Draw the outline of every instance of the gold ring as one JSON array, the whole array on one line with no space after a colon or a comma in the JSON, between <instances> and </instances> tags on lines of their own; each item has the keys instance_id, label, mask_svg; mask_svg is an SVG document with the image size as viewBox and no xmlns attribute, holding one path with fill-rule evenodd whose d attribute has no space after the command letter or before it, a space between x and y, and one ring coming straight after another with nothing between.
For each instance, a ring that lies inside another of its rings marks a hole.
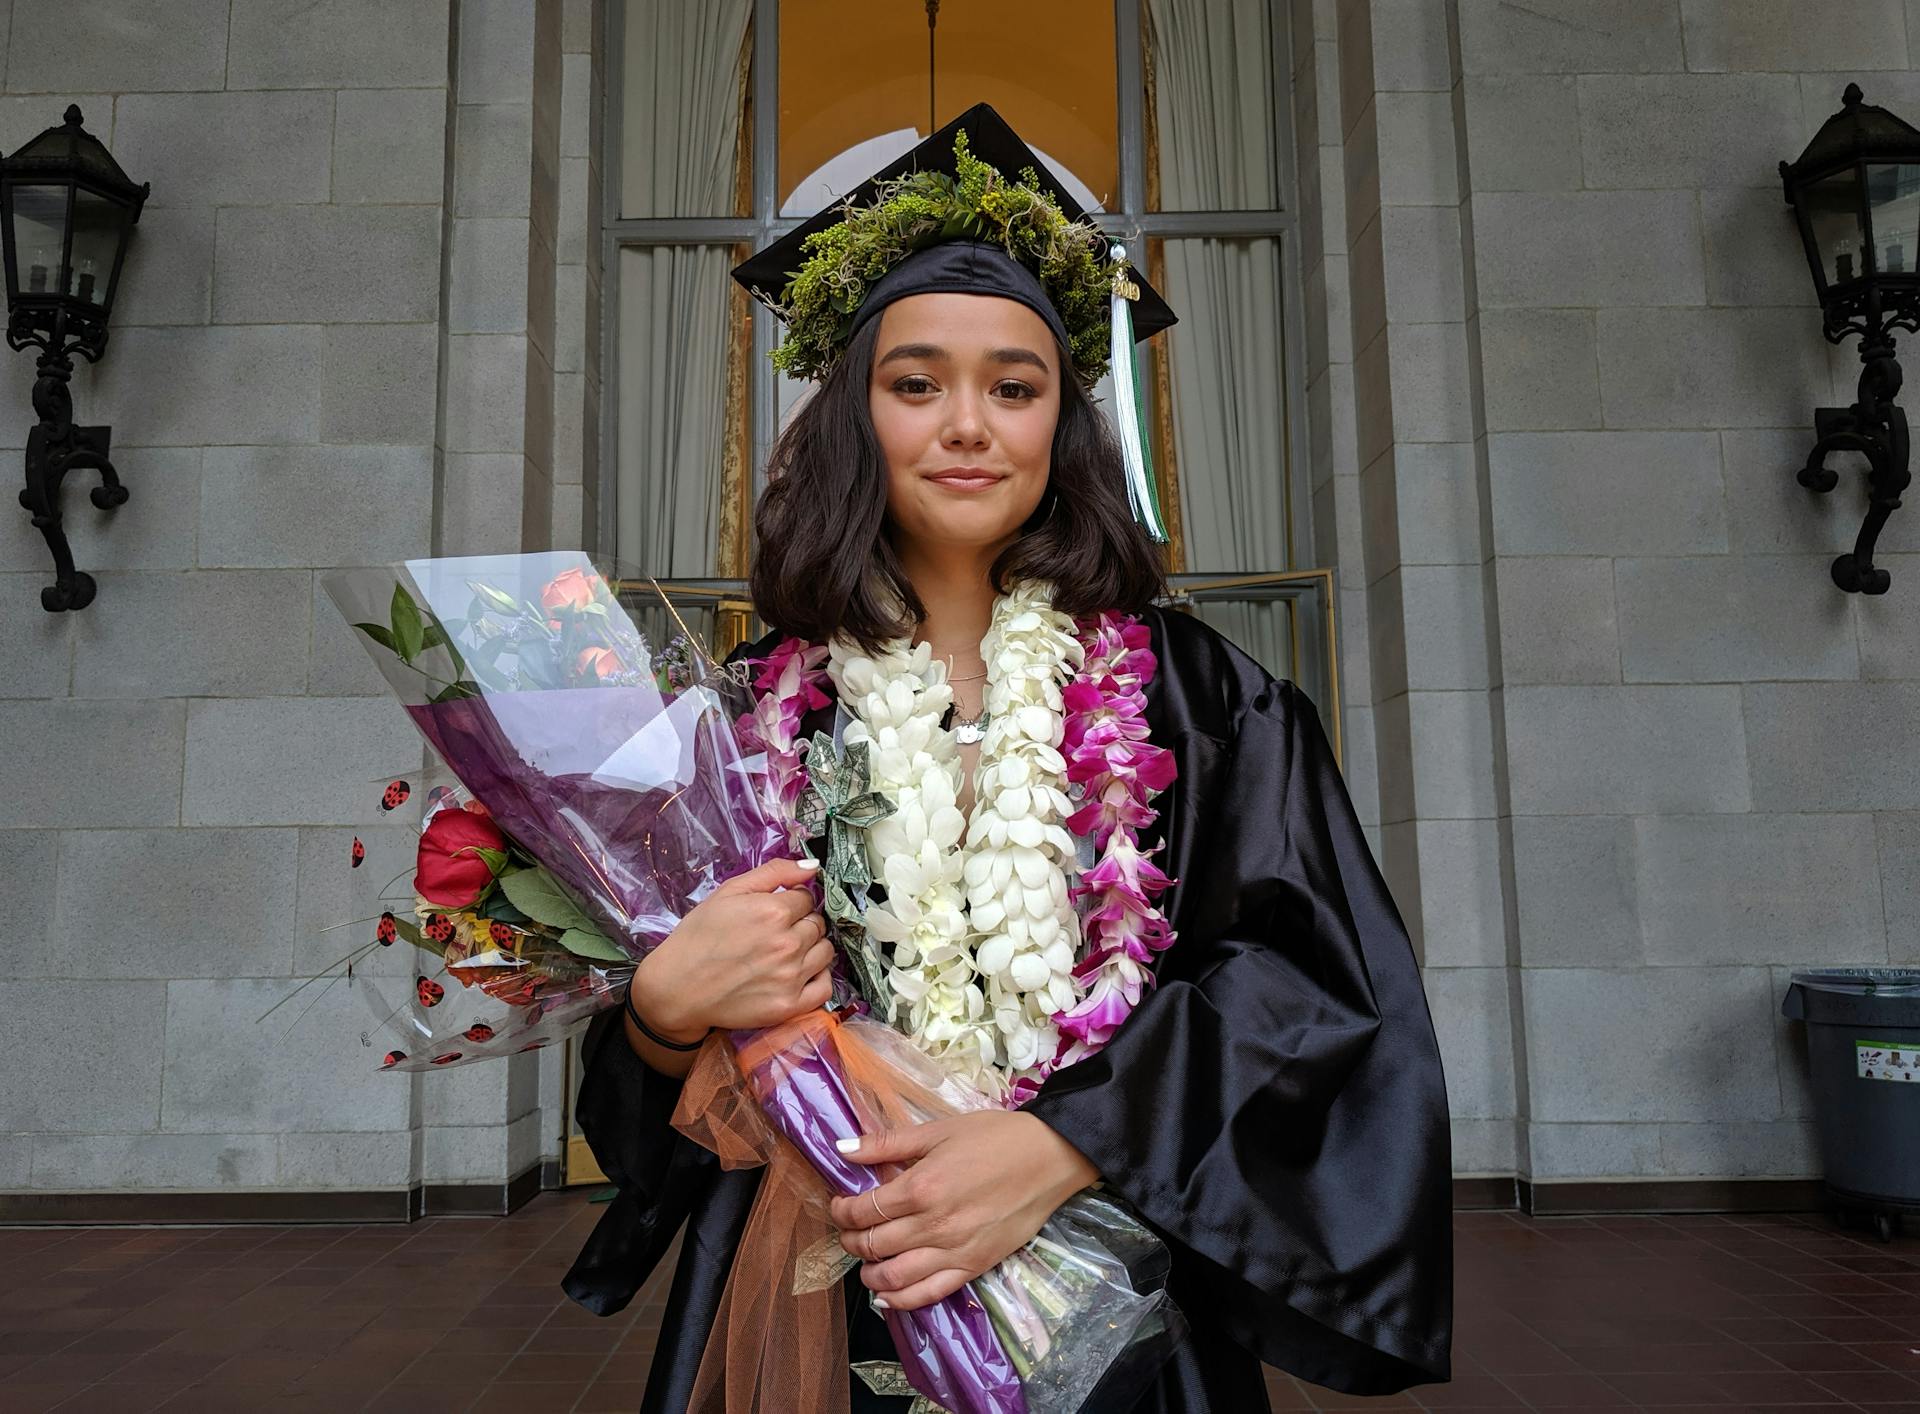
<instances>
[{"instance_id":1,"label":"gold ring","mask_svg":"<svg viewBox=\"0 0 1920 1414\"><path fill-rule=\"evenodd\" d=\"M877 1215L884 1221L891 1221L890 1216L885 1213L878 1201L877 1190L869 1190L869 1196Z\"/></svg>"}]
</instances>

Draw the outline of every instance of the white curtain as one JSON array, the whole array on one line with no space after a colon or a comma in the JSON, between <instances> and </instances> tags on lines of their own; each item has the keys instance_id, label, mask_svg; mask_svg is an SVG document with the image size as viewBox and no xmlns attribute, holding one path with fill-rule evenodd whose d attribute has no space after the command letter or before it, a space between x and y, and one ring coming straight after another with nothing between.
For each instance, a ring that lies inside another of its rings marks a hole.
<instances>
[{"instance_id":1,"label":"white curtain","mask_svg":"<svg viewBox=\"0 0 1920 1414\"><path fill-rule=\"evenodd\" d=\"M1182 321L1167 334L1175 453L1188 570L1200 572L1259 572L1291 569L1286 539L1285 461L1287 442L1280 249L1273 239L1184 238L1164 241L1165 294ZM1274 103L1275 92L1270 0L1148 0L1146 8L1154 69L1161 209L1168 212L1277 209ZM1291 675L1291 639L1282 603L1208 604L1198 612L1278 675Z\"/></svg>"},{"instance_id":2,"label":"white curtain","mask_svg":"<svg viewBox=\"0 0 1920 1414\"><path fill-rule=\"evenodd\" d=\"M753 0L704 0L697 5L678 0L625 0L622 84L622 215L629 217L714 217L734 214L736 146L741 118L736 81Z\"/></svg>"},{"instance_id":3,"label":"white curtain","mask_svg":"<svg viewBox=\"0 0 1920 1414\"><path fill-rule=\"evenodd\" d=\"M651 246L624 248L619 259L615 552L619 558L655 575L697 576L714 574L718 536L729 329L730 246ZM738 79L753 0L627 0L624 12L623 122L620 137L623 213L631 217L713 217L733 214L741 112Z\"/></svg>"}]
</instances>

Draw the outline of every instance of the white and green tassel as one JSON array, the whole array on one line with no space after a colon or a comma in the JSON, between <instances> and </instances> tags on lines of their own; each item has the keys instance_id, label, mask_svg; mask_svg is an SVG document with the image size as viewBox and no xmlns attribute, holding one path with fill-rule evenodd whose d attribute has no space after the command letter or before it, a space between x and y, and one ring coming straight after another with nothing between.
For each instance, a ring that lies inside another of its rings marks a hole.
<instances>
[{"instance_id":1,"label":"white and green tassel","mask_svg":"<svg viewBox=\"0 0 1920 1414\"><path fill-rule=\"evenodd\" d=\"M1116 420L1123 456L1129 501L1134 517L1158 544L1168 540L1154 476L1135 349L1131 302L1139 298L1139 286L1129 279L1125 245L1115 242L1109 252L1117 264L1110 299L1111 360L1110 370L1116 405Z\"/></svg>"}]
</instances>

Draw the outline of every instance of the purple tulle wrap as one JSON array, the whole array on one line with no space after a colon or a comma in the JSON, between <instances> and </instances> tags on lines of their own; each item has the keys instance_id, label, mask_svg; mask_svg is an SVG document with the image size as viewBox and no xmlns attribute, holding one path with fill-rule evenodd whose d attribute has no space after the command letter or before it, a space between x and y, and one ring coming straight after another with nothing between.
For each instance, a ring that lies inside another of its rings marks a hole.
<instances>
[{"instance_id":1,"label":"purple tulle wrap","mask_svg":"<svg viewBox=\"0 0 1920 1414\"><path fill-rule=\"evenodd\" d=\"M888 1310L881 1312L909 1383L954 1414L1026 1414L1027 1403L1018 1377L982 1305L969 1286L942 1300L912 1311ZM878 1188L884 1180L874 1169L840 1155L835 1141L861 1137L863 1127L831 1034L816 1045L793 1046L779 1051L749 1074L748 1084L770 1121L816 1169L836 1197L854 1196ZM737 1048L746 1049L759 1033L739 1033L733 1039Z\"/></svg>"}]
</instances>

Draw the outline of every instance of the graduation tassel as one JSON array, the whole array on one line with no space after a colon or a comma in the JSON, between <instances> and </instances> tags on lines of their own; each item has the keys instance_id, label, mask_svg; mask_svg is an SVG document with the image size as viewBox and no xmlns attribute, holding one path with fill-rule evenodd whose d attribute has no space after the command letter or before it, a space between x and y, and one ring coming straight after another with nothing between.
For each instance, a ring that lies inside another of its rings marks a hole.
<instances>
[{"instance_id":1,"label":"graduation tassel","mask_svg":"<svg viewBox=\"0 0 1920 1414\"><path fill-rule=\"evenodd\" d=\"M1140 297L1139 286L1127 278L1125 263L1116 271L1110 298L1111 374L1116 403L1116 417L1126 473L1128 498L1134 517L1158 544L1168 540L1159 503L1150 452L1150 443L1144 423L1144 400L1141 394L1130 303ZM1109 248L1113 260L1126 262L1126 246L1116 242Z\"/></svg>"}]
</instances>

